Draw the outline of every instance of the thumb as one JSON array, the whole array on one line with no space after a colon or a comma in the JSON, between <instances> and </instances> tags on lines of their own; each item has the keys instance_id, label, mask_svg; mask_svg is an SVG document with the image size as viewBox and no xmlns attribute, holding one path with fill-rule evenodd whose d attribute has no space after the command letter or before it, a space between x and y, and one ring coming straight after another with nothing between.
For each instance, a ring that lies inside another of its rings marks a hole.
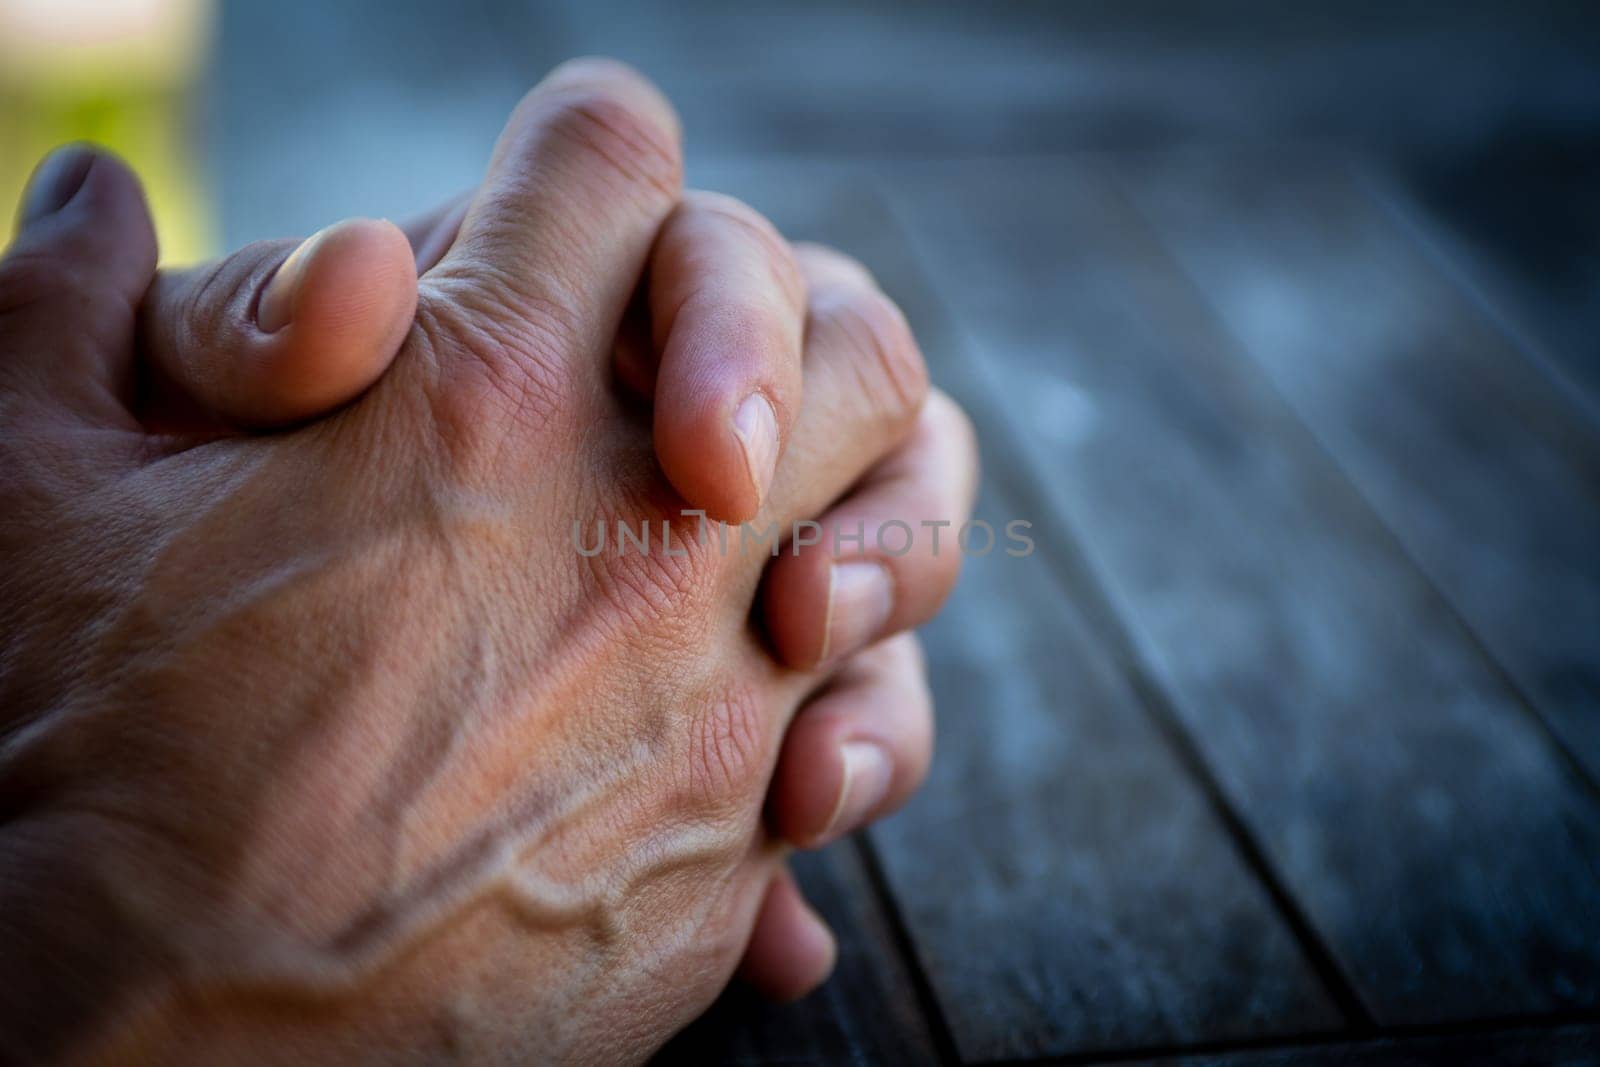
<instances>
[{"instance_id":1,"label":"thumb","mask_svg":"<svg viewBox=\"0 0 1600 1067\"><path fill-rule=\"evenodd\" d=\"M8 387L61 400L76 408L125 420L133 352L134 312L155 271L156 242L140 184L128 168L108 153L83 145L68 145L51 154L37 167L23 199L16 236L0 267L0 374Z\"/></svg>"},{"instance_id":2,"label":"thumb","mask_svg":"<svg viewBox=\"0 0 1600 1067\"><path fill-rule=\"evenodd\" d=\"M140 341L152 375L143 407L158 418L197 414L244 426L278 425L323 415L356 397L382 375L393 359L413 320L418 284L413 253L404 232L387 220L353 219L330 226L297 245L287 241L258 242L212 264L181 272L160 272L140 312Z\"/></svg>"}]
</instances>

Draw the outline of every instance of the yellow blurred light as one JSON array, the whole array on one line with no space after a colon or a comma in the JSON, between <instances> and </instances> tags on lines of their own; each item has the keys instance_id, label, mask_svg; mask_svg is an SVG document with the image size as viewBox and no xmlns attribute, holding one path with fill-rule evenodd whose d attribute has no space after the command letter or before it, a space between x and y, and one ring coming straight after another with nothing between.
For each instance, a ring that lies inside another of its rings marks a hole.
<instances>
[{"instance_id":1,"label":"yellow blurred light","mask_svg":"<svg viewBox=\"0 0 1600 1067\"><path fill-rule=\"evenodd\" d=\"M32 166L51 149L69 141L86 140L106 146L129 162L144 181L165 263L193 262L214 253L214 227L208 186L193 148L192 102L211 41L213 0L0 0L0 208L13 216Z\"/></svg>"}]
</instances>

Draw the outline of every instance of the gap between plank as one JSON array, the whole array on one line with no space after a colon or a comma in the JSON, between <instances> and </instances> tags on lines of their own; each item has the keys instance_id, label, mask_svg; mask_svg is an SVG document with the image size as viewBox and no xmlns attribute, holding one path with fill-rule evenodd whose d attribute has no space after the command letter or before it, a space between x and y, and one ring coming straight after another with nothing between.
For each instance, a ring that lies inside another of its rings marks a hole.
<instances>
[{"instance_id":1,"label":"gap between plank","mask_svg":"<svg viewBox=\"0 0 1600 1067\"><path fill-rule=\"evenodd\" d=\"M1358 1036L1379 1032L1373 1016L1360 997L1355 986L1272 865L1256 837L1229 803L1218 779L1153 674L1136 641L1109 598L1103 580L1095 572L1072 523L1049 494L1023 440L1000 413L987 362L967 338L958 316L951 314L951 328L979 372L966 377L966 397L977 410L975 421L993 438L1003 438L1002 448L1015 462L1011 465L1029 484L1031 498L1041 501L1068 536L1044 553L1068 590L1076 593L1085 618L1101 631L1131 684L1136 701L1199 789L1248 869L1257 880L1348 1027L1344 1034ZM898 207L874 183L871 195L883 205L883 212L912 253L910 266L933 294L940 291L929 274L912 232Z\"/></svg>"},{"instance_id":2,"label":"gap between plank","mask_svg":"<svg viewBox=\"0 0 1600 1067\"><path fill-rule=\"evenodd\" d=\"M954 1037L937 996L920 962L911 933L881 865L875 848L870 839L870 830L853 836L852 840L865 873L884 915L892 945L902 960L940 1063L947 1066L962 1063Z\"/></svg>"},{"instance_id":3,"label":"gap between plank","mask_svg":"<svg viewBox=\"0 0 1600 1067\"><path fill-rule=\"evenodd\" d=\"M1567 742L1558 729L1457 604L1455 598L1435 580L1428 567L1396 531L1338 455L1250 352L1249 347L1231 332L1218 309L1198 281L1166 244L1155 221L1102 165L1099 169L1109 194L1125 207L1131 221L1139 227L1154 254L1173 268L1200 314L1210 322L1217 337L1229 347L1239 363L1247 368L1303 430L1312 448L1329 464L1406 566L1416 573L1460 631L1466 646L1476 653L1491 678L1502 687L1523 718L1530 723L1583 791L1600 798L1600 782L1591 776L1582 757ZM1359 174L1352 168L1349 173L1358 190L1364 186ZM1400 226L1400 232L1420 242L1420 238ZM1454 282L1449 271L1439 270L1448 282ZM1469 297L1469 302L1483 310L1481 305Z\"/></svg>"}]
</instances>

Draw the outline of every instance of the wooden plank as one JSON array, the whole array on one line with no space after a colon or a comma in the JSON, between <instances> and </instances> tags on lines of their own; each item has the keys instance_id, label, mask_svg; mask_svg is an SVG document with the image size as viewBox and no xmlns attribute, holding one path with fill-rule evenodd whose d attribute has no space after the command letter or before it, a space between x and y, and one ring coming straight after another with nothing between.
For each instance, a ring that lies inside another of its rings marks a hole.
<instances>
[{"instance_id":1,"label":"wooden plank","mask_svg":"<svg viewBox=\"0 0 1600 1067\"><path fill-rule=\"evenodd\" d=\"M1440 1064L1491 1063L1504 1067L1544 1067L1553 1063L1573 1067L1600 1065L1600 1027L1589 1024L1547 1028L1527 1028L1390 1038L1363 1042L1314 1045L1133 1061L1161 1067L1334 1067L1341 1064L1362 1067L1435 1067Z\"/></svg>"},{"instance_id":2,"label":"wooden plank","mask_svg":"<svg viewBox=\"0 0 1600 1067\"><path fill-rule=\"evenodd\" d=\"M894 201L944 294L977 344L994 406L1009 413L1051 506L1043 539L1079 535L1116 611L1230 799L1381 1023L1411 1023L1566 1010L1600 1000L1600 912L1593 907L1600 868L1600 805L1522 708L1451 611L1256 368L1244 358L1109 179L1090 164L977 165L897 183ZM1312 272L1280 283L1315 290L1328 281Z\"/></svg>"},{"instance_id":3,"label":"wooden plank","mask_svg":"<svg viewBox=\"0 0 1600 1067\"><path fill-rule=\"evenodd\" d=\"M668 1045L654 1061L659 1064L812 1064L824 1067L847 1064L926 1065L939 1060L934 1040L919 1009L912 980L894 946L892 931L864 868L855 842L842 842L819 853L796 856L795 870L808 899L827 919L838 938L839 956L834 976L820 990L796 1004L780 1006L764 1002L746 987L733 986L704 1017Z\"/></svg>"},{"instance_id":4,"label":"wooden plank","mask_svg":"<svg viewBox=\"0 0 1600 1067\"><path fill-rule=\"evenodd\" d=\"M1323 1030L1343 1024L1268 899L1223 831L1216 812L1153 727L1114 654L1070 605L1076 599L1039 556L1016 560L998 554L970 561L968 574L944 615L925 631L933 682L942 709L939 760L919 803L871 834L964 1059L987 1060L1080 1053L1154 1042L1193 1042ZM1028 512L997 486L978 513L997 528Z\"/></svg>"},{"instance_id":5,"label":"wooden plank","mask_svg":"<svg viewBox=\"0 0 1600 1067\"><path fill-rule=\"evenodd\" d=\"M1592 58L1596 21L1579 4L1453 2L1449 19L1409 5L1344 5L1309 16L1296 5L1195 5L1178 0L1117 4L920 5L913 15L894 4L781 5L564 3L484 0L438 6L359 0L338 4L297 2L219 5L221 29L214 83L205 94L206 144L215 148L227 244L309 230L349 214L408 216L477 181L496 133L519 95L559 60L587 53L617 55L657 80L682 114L690 158L757 154L766 158L922 158L1305 137L1347 137L1364 143L1450 145L1485 128L1525 129L1553 114L1593 114L1600 101Z\"/></svg>"},{"instance_id":6,"label":"wooden plank","mask_svg":"<svg viewBox=\"0 0 1600 1067\"><path fill-rule=\"evenodd\" d=\"M1057 541L1046 532L1036 555L1017 560L997 551L971 560L955 597L925 634L940 719L938 754L928 785L907 810L871 832L890 886L959 1052L967 1060L1021 1059L1167 1042L1185 1043L1330 1030L1343 1022L1205 795L1162 736L1113 649L1086 618ZM847 177L825 178L815 171L762 169L742 179L721 175L717 183L771 211L788 233L833 241L869 262L915 324L937 378L959 395L970 392L963 349L878 198ZM1015 490L1019 458L1006 454L996 427L979 421L990 473L978 514L1001 531L1011 517L1041 517Z\"/></svg>"},{"instance_id":7,"label":"wooden plank","mask_svg":"<svg viewBox=\"0 0 1600 1067\"><path fill-rule=\"evenodd\" d=\"M1230 330L1367 497L1593 776L1600 775L1600 429L1519 354L1496 326L1353 181L1348 170L1317 156L1218 159L1191 155L1184 162L1139 169L1136 197Z\"/></svg>"}]
</instances>

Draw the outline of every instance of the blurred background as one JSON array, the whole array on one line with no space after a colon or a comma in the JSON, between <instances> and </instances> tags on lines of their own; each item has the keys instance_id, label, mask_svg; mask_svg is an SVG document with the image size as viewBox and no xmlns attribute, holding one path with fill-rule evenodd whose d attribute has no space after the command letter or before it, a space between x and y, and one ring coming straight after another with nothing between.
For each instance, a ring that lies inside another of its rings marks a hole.
<instances>
[{"instance_id":1,"label":"blurred background","mask_svg":"<svg viewBox=\"0 0 1600 1067\"><path fill-rule=\"evenodd\" d=\"M168 262L185 262L259 238L302 235L347 215L411 216L475 183L502 122L522 92L560 59L593 52L629 60L661 85L683 116L690 182L744 196L793 236L827 240L861 257L908 312L939 382L974 414L986 457L985 519L1034 523L1035 556L973 559L946 614L925 633L942 729L930 785L905 811L865 835L799 861L804 883L841 935L837 977L800 1005L764 1007L736 989L662 1056L687 1062L1600 1062L1600 78L1600 12L1591 4L572 4L149 0L0 0L0 200L8 204L45 147L78 135L109 142L149 180Z\"/></svg>"}]
</instances>

